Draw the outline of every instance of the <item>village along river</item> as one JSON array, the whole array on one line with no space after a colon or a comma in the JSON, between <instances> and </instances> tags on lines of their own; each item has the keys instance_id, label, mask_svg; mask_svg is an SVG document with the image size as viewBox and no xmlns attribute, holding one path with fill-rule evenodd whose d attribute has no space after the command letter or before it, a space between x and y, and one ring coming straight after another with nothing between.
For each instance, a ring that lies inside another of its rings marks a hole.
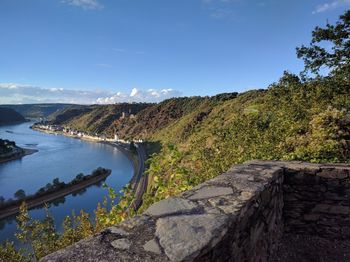
<instances>
[{"instance_id":1,"label":"village along river","mask_svg":"<svg viewBox=\"0 0 350 262\"><path fill-rule=\"evenodd\" d=\"M35 149L39 152L23 157L22 159L14 160L0 164L0 195L7 199L11 198L14 199L14 194L18 189L23 189L27 195L35 193L39 189L48 183L52 183L53 179L57 178L61 181L65 182L69 182L73 179L80 173L89 174L98 167L104 167L112 170L112 174L105 181L108 186L111 186L118 192L128 183L133 174L133 165L125 155L115 147L105 144L93 142L89 142L60 135L56 135L48 134L32 130L30 127L33 123L28 122L17 125L0 126L0 138L15 141L18 146L25 148ZM93 185L76 194L72 194L65 197L64 201L50 205L50 211L55 219L56 226L60 228L64 217L71 214L73 209L77 215L81 209L92 214L98 203L103 201L104 196L108 195L107 190L101 186ZM0 220L0 243L6 239L15 240L16 224L15 217L11 217L6 219ZM29 212L30 216L34 218L43 218L45 212L42 208L34 209Z\"/></svg>"}]
</instances>

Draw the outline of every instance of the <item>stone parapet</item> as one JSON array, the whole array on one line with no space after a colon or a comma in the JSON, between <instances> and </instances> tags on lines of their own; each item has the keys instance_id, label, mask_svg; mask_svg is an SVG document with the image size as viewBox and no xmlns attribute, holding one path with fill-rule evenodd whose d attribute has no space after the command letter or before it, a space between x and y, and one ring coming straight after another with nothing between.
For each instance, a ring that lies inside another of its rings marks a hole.
<instances>
[{"instance_id":1,"label":"stone parapet","mask_svg":"<svg viewBox=\"0 0 350 262\"><path fill-rule=\"evenodd\" d=\"M343 228L328 236L336 236L348 236L350 229L348 216L350 211L349 165L323 165L298 162L251 161L241 165L236 165L223 174L175 197L168 198L152 205L141 215L124 221L117 226L113 226L94 236L83 240L65 249L58 251L43 258L42 262L55 261L169 261L269 261L276 249L284 231L304 231L311 224L311 229L307 233L319 233L317 226L332 227L340 220ZM324 225L319 221L327 221L332 224Z\"/></svg>"}]
</instances>

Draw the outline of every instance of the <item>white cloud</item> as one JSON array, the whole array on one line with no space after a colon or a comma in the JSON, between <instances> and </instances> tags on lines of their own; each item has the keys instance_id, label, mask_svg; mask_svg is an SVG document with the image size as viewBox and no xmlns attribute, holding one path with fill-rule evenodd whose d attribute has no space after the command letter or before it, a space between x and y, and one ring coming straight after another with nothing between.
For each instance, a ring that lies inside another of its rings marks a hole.
<instances>
[{"instance_id":1,"label":"white cloud","mask_svg":"<svg viewBox=\"0 0 350 262\"><path fill-rule=\"evenodd\" d=\"M103 95L109 95L111 94L101 91L96 91L74 90L59 88L45 88L34 86L22 84L12 83L0 83L0 104L7 104L11 103L15 104L32 103L58 103L56 102L67 103L90 104L95 102L97 98Z\"/></svg>"},{"instance_id":2,"label":"white cloud","mask_svg":"<svg viewBox=\"0 0 350 262\"><path fill-rule=\"evenodd\" d=\"M350 6L350 0L334 0L336 1L329 2L316 6L315 10L311 13L315 14L324 12L336 9L337 8L346 6Z\"/></svg>"},{"instance_id":3,"label":"white cloud","mask_svg":"<svg viewBox=\"0 0 350 262\"><path fill-rule=\"evenodd\" d=\"M130 94L128 95L124 93L119 92L111 96L107 97L102 97L98 99L97 98L97 103L102 104L116 103L123 102L159 102L169 98L182 96L181 92L171 89L164 89L160 90L154 89L148 89L147 91L143 91L136 88L133 88Z\"/></svg>"},{"instance_id":4,"label":"white cloud","mask_svg":"<svg viewBox=\"0 0 350 262\"><path fill-rule=\"evenodd\" d=\"M84 9L91 9L89 10L102 9L103 7L103 5L98 2L98 0L63 0L62 2L67 4L70 5L80 7Z\"/></svg>"},{"instance_id":5,"label":"white cloud","mask_svg":"<svg viewBox=\"0 0 350 262\"><path fill-rule=\"evenodd\" d=\"M130 97L135 97L139 95L141 93L135 88L133 88L130 94Z\"/></svg>"},{"instance_id":6,"label":"white cloud","mask_svg":"<svg viewBox=\"0 0 350 262\"><path fill-rule=\"evenodd\" d=\"M123 102L159 102L168 98L181 96L181 92L171 89L164 89L160 90L154 89L150 89L144 91L133 88L129 94L120 92L96 91L78 90L59 88L46 88L28 85L13 83L0 83L0 104L14 104L37 103L64 103L87 104L93 104L97 103L102 104L109 104Z\"/></svg>"}]
</instances>

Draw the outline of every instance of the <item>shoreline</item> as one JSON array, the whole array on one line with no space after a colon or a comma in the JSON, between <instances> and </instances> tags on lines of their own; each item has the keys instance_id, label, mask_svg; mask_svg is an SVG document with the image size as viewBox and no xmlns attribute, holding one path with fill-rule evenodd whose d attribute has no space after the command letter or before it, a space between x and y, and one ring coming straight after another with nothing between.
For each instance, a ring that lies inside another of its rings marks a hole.
<instances>
[{"instance_id":1,"label":"shoreline","mask_svg":"<svg viewBox=\"0 0 350 262\"><path fill-rule=\"evenodd\" d=\"M100 143L106 144L116 148L124 154L131 162L134 170L133 175L129 182L131 184L135 180L135 176L137 176L137 174L140 164L140 159L138 158L138 154L135 155L134 153L124 147L121 142L101 141L101 140L84 137L80 137L76 135L70 135L65 133L61 131L52 131L35 127L36 126L31 126L30 128L36 131L54 135L61 135L63 136L81 140L86 141ZM124 143L124 145L128 145L130 144Z\"/></svg>"},{"instance_id":2,"label":"shoreline","mask_svg":"<svg viewBox=\"0 0 350 262\"><path fill-rule=\"evenodd\" d=\"M135 177L140 165L139 160L135 154L134 154L129 150L124 147L121 142L101 141L101 140L84 137L80 137L76 135L73 135L67 134L61 131L52 131L35 127L36 126L31 126L30 128L36 131L41 132L48 134L55 135L61 135L63 136L81 140L83 141L87 141L91 142L100 143L106 144L110 146L115 147L125 155L133 165L134 173L132 177L129 182L130 183L135 180L134 177ZM128 145L130 144L124 143L124 145Z\"/></svg>"},{"instance_id":3,"label":"shoreline","mask_svg":"<svg viewBox=\"0 0 350 262\"><path fill-rule=\"evenodd\" d=\"M40 150L35 149L21 148L23 151L22 153L18 155L14 155L14 156L3 159L0 159L0 164L3 163L14 160L17 160L29 155L33 154L38 152Z\"/></svg>"},{"instance_id":4,"label":"shoreline","mask_svg":"<svg viewBox=\"0 0 350 262\"><path fill-rule=\"evenodd\" d=\"M92 177L91 176L88 180L84 180L77 184L73 184L66 187L53 192L48 192L47 194L36 196L29 196L29 200L24 199L18 203L15 203L11 205L0 208L0 220L19 213L20 205L24 202L26 203L28 210L54 201L55 200L66 196L79 191L106 179L111 173L109 169L108 172L98 176Z\"/></svg>"},{"instance_id":5,"label":"shoreline","mask_svg":"<svg viewBox=\"0 0 350 262\"><path fill-rule=\"evenodd\" d=\"M74 135L70 135L60 131L52 131L39 128L31 127L32 129L39 132L43 132L48 134L61 135L68 137L87 141L91 142L102 143L116 148L124 154L131 162L134 170L133 175L127 184L131 184L131 190L135 193L135 198L131 206L136 210L141 206L142 202L142 197L147 188L148 180L148 175L143 175L145 170L145 162L147 158L145 151L142 144L135 143L136 151L136 155L122 145L128 145L130 144L118 142L104 141L92 139L81 137Z\"/></svg>"},{"instance_id":6,"label":"shoreline","mask_svg":"<svg viewBox=\"0 0 350 262\"><path fill-rule=\"evenodd\" d=\"M120 144L111 142L104 142L98 141L101 143L103 143L109 145L113 147L115 147L125 155L129 160L132 163L134 172L133 171L133 175L129 182L130 184L135 179L133 178L137 175L137 171L139 166L139 160L135 154L129 150L125 148Z\"/></svg>"}]
</instances>

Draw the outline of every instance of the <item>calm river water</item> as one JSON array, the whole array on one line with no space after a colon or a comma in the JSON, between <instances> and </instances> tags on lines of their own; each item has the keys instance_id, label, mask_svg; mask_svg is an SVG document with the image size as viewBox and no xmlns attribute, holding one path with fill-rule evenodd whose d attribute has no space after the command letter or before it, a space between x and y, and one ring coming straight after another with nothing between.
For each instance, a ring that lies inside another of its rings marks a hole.
<instances>
[{"instance_id":1,"label":"calm river water","mask_svg":"<svg viewBox=\"0 0 350 262\"><path fill-rule=\"evenodd\" d=\"M19 189L23 189L27 195L35 192L48 183L52 183L53 178L58 178L62 181L67 182L71 181L78 173L88 174L99 166L112 169L112 174L107 178L106 183L118 191L129 182L133 173L133 168L132 164L126 156L116 148L105 144L84 141L59 135L54 135L42 133L29 128L32 123L27 122L22 124L7 126L0 126L0 138L12 140L22 147L40 150L38 152L20 159L4 163L0 163L0 195L6 199L10 198L14 198L14 193ZM93 211L96 207L98 202L102 202L105 195L107 195L107 190L100 186L94 185L87 188L86 191L75 195L69 195L65 197L65 201L57 205L51 205L50 210L54 217L57 227L59 228L65 216L69 215L74 209L76 214L82 209L89 213L93 213ZM13 217L0 221L0 243L6 239L14 240L14 234L16 231L16 223ZM30 211L30 215L35 218L42 218L44 214L44 209L34 209Z\"/></svg>"}]
</instances>

